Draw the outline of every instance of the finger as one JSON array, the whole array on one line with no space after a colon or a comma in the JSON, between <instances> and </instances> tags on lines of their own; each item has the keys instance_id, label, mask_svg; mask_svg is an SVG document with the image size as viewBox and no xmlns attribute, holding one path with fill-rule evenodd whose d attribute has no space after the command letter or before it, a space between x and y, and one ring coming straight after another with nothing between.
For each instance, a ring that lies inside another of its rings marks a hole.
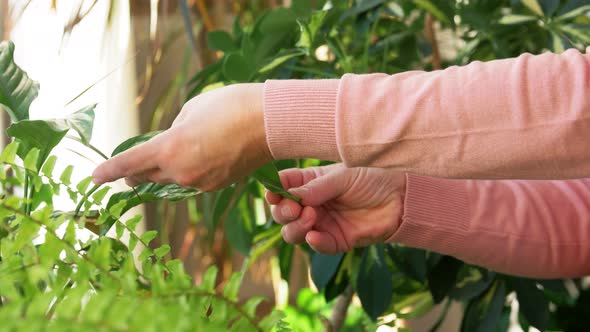
<instances>
[{"instance_id":1,"label":"finger","mask_svg":"<svg viewBox=\"0 0 590 332\"><path fill-rule=\"evenodd\" d=\"M299 187L310 181L316 177L318 168L315 167L305 168L306 169L295 168L287 169L279 172L279 176L284 189L289 189L295 187Z\"/></svg>"},{"instance_id":2,"label":"finger","mask_svg":"<svg viewBox=\"0 0 590 332\"><path fill-rule=\"evenodd\" d=\"M283 197L280 195L272 192L266 189L265 190L265 197L267 202L272 205L276 205L280 203Z\"/></svg>"},{"instance_id":3,"label":"finger","mask_svg":"<svg viewBox=\"0 0 590 332\"><path fill-rule=\"evenodd\" d=\"M336 254L340 252L336 239L328 232L323 232L315 230L311 230L305 235L305 240L308 244L313 250L322 254L331 255Z\"/></svg>"},{"instance_id":4,"label":"finger","mask_svg":"<svg viewBox=\"0 0 590 332\"><path fill-rule=\"evenodd\" d=\"M282 199L280 203L272 207L271 212L273 218L277 223L281 224L285 224L293 221L300 217L300 215L302 212L302 206L296 202L290 199Z\"/></svg>"},{"instance_id":5,"label":"finger","mask_svg":"<svg viewBox=\"0 0 590 332\"><path fill-rule=\"evenodd\" d=\"M157 137L149 141L141 144L117 155L98 166L93 173L93 179L94 183L99 184L114 181L120 178L126 177L130 177L150 169L157 167L156 159L155 157L159 150L159 143L160 139Z\"/></svg>"},{"instance_id":6,"label":"finger","mask_svg":"<svg viewBox=\"0 0 590 332\"><path fill-rule=\"evenodd\" d=\"M346 191L349 182L347 178L343 178L342 173L330 173L320 176L319 176L302 186L294 188L290 188L288 192L302 199L301 204L311 206L318 206L323 204L328 201L337 197Z\"/></svg>"},{"instance_id":7,"label":"finger","mask_svg":"<svg viewBox=\"0 0 590 332\"><path fill-rule=\"evenodd\" d=\"M317 215L315 209L311 207L305 207L302 212L300 218L284 226L281 231L284 240L288 243L293 244L297 244L301 243L305 241L306 234L311 230L315 222Z\"/></svg>"},{"instance_id":8,"label":"finger","mask_svg":"<svg viewBox=\"0 0 590 332\"><path fill-rule=\"evenodd\" d=\"M131 187L134 187L140 184L149 182L153 183L166 184L174 183L173 178L165 174L165 172L160 169L152 169L147 171L140 173L130 177L125 178L126 184Z\"/></svg>"}]
</instances>

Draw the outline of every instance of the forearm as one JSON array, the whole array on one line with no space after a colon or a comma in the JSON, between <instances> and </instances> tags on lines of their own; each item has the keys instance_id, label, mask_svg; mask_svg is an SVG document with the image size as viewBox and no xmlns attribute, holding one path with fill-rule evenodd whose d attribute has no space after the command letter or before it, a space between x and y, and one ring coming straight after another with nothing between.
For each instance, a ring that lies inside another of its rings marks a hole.
<instances>
[{"instance_id":1,"label":"forearm","mask_svg":"<svg viewBox=\"0 0 590 332\"><path fill-rule=\"evenodd\" d=\"M276 159L311 157L345 162L349 166L376 166L440 177L475 178L572 178L590 176L590 56L571 49L563 54L522 55L518 58L471 64L463 67L451 67L443 71L427 72L416 71L399 74L346 75L340 80L316 80L270 81L266 83L264 110L267 138L270 150Z\"/></svg>"},{"instance_id":2,"label":"forearm","mask_svg":"<svg viewBox=\"0 0 590 332\"><path fill-rule=\"evenodd\" d=\"M390 240L407 245L454 256L467 262L509 274L538 278L550 278L573 277L590 274L590 179L559 181L526 181L448 180L412 175L408 175L408 180L402 224Z\"/></svg>"}]
</instances>

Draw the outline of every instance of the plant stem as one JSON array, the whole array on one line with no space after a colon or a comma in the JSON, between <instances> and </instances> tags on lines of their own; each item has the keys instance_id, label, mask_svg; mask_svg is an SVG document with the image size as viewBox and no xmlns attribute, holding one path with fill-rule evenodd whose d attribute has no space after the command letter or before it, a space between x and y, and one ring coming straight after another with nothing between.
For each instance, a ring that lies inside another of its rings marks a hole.
<instances>
[{"instance_id":1,"label":"plant stem","mask_svg":"<svg viewBox=\"0 0 590 332\"><path fill-rule=\"evenodd\" d=\"M91 149L93 151L102 157L103 159L107 160L110 158L107 156L97 148L90 144L91 143L86 144L82 143L81 139L77 137L68 135L66 138L76 141Z\"/></svg>"},{"instance_id":2,"label":"plant stem","mask_svg":"<svg viewBox=\"0 0 590 332\"><path fill-rule=\"evenodd\" d=\"M432 66L434 70L442 69L442 65L438 43L436 39L436 35L434 25L434 19L431 14L427 14L425 24L425 28L427 37L430 41L432 45Z\"/></svg>"},{"instance_id":3,"label":"plant stem","mask_svg":"<svg viewBox=\"0 0 590 332\"><path fill-rule=\"evenodd\" d=\"M334 306L331 318L331 326L333 332L338 332L340 331L345 320L348 308L352 300L354 293L353 287L350 283L341 295L339 295Z\"/></svg>"},{"instance_id":4,"label":"plant stem","mask_svg":"<svg viewBox=\"0 0 590 332\"><path fill-rule=\"evenodd\" d=\"M30 209L28 198L29 196L30 186L29 175L25 173L24 193L25 203L24 208L24 212L26 216L30 215L29 209Z\"/></svg>"},{"instance_id":5,"label":"plant stem","mask_svg":"<svg viewBox=\"0 0 590 332\"><path fill-rule=\"evenodd\" d=\"M88 201L88 197L96 191L100 186L101 185L95 185L86 193L85 193L83 197L80 201L76 207L74 214L74 218L78 218L79 217L79 213L81 209L83 204L87 201Z\"/></svg>"}]
</instances>

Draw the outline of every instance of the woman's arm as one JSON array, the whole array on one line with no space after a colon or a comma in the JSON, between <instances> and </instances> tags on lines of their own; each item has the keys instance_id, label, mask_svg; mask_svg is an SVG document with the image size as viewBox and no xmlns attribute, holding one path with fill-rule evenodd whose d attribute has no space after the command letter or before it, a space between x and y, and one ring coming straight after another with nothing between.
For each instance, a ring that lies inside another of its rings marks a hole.
<instances>
[{"instance_id":1,"label":"woman's arm","mask_svg":"<svg viewBox=\"0 0 590 332\"><path fill-rule=\"evenodd\" d=\"M561 54L522 55L518 58L474 63L461 67L451 67L441 71L427 72L416 71L396 74L345 75L341 80L302 80L266 81L264 107L267 142L275 159L306 157L343 161L349 166L377 166L441 177L474 178L570 178L590 176L590 54L582 54L574 49Z\"/></svg>"},{"instance_id":2,"label":"woman's arm","mask_svg":"<svg viewBox=\"0 0 590 332\"><path fill-rule=\"evenodd\" d=\"M451 180L412 175L408 175L403 215L401 225L390 240L407 245L454 256L467 262L509 274L538 278L552 278L577 277L590 274L590 179L555 181L529 180Z\"/></svg>"}]
</instances>

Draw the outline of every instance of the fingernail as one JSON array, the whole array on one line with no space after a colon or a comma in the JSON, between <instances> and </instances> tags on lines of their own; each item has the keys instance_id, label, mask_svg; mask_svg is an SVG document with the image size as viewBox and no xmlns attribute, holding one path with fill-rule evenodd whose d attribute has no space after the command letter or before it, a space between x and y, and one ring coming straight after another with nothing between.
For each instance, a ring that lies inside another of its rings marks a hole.
<instances>
[{"instance_id":1,"label":"fingernail","mask_svg":"<svg viewBox=\"0 0 590 332\"><path fill-rule=\"evenodd\" d=\"M288 206L284 206L281 208L281 212L284 217L294 217L292 209Z\"/></svg>"}]
</instances>

